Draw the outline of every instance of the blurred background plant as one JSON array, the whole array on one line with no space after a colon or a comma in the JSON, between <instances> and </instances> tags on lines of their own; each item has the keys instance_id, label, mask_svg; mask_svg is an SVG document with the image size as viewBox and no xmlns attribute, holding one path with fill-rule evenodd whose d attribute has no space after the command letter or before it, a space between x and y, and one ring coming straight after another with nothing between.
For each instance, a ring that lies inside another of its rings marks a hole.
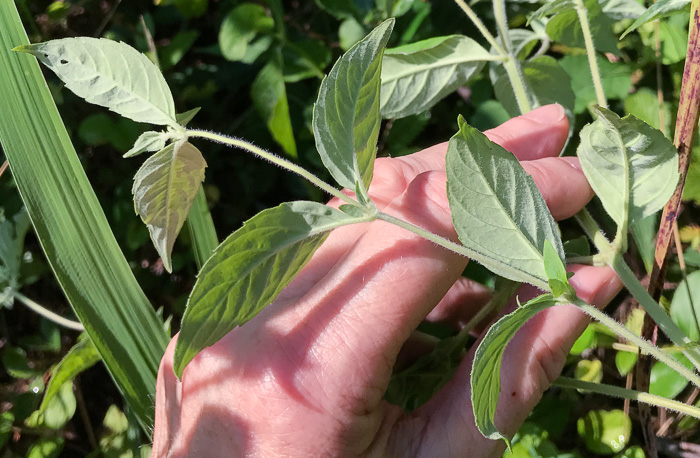
<instances>
[{"instance_id":1,"label":"blurred background plant","mask_svg":"<svg viewBox=\"0 0 700 458\"><path fill-rule=\"evenodd\" d=\"M94 36L123 41L137 48L160 66L172 90L178 112L202 107L192 126L241 137L299 163L320 176L328 178L317 154L311 128L312 109L320 83L332 62L382 20L395 15L397 21L390 48L437 36L461 34L489 46L455 3L447 0L331 0L301 1L166 0L122 2L118 0L15 1L32 42L74 36ZM69 306L51 272L30 226L10 171L0 167L0 441L0 456L148 456L148 443L88 339L81 336ZM198 268L185 230L173 250L173 275L166 274L145 227L133 211L131 180L142 161L120 158L147 127L86 103L64 88L52 73L44 74L84 167L131 268L153 305L177 327ZM618 42L619 35L646 9L634 0L588 0L593 32L598 49L604 90L613 111L631 113L669 134L676 111L687 41L687 8L657 24L647 23ZM644 457L635 404L556 387L547 393L516 437L508 456L568 457L602 455ZM560 102L568 111L575 132L592 119L587 109L596 99L581 41L571 32L577 19L566 13L527 22L540 5L533 1L507 2L508 19L529 88L540 103ZM235 150L201 141L208 164L205 192L220 239L262 209L297 198L323 201L325 195L297 177ZM519 113L511 93L504 90L503 73L494 64L426 112L382 123L378 155L398 157L447 140L457 131L458 113L481 131L493 127ZM693 340L700 341L700 311L690 300L700 292L700 228L696 225L700 195L700 149L694 149L679 232L683 257L672 257L664 300L676 321ZM604 328L591 324L571 352L565 374L583 380L625 385L636 360L636 349L622 344ZM449 340L457 331L437 325L423 325L419 330L443 340L440 351L395 374L386 398L411 410L424 401L452 374L463 348ZM661 451L671 456L700 456L692 444L700 440L697 421L660 410L653 419ZM699 392L660 362L652 368L652 393L694 403ZM634 228L636 257L630 260L642 278L650 268L653 255L655 217ZM621 296L609 310L632 330L641 332L642 317L631 299ZM489 272L472 262L464 274L493 288L495 280ZM478 2L471 6L492 32L496 29L490 2ZM566 239L581 236L575 224L561 225ZM33 311L41 306L59 315L45 317ZM574 154L577 140L570 141L565 154ZM598 220L606 221L605 212L597 212Z\"/></svg>"}]
</instances>

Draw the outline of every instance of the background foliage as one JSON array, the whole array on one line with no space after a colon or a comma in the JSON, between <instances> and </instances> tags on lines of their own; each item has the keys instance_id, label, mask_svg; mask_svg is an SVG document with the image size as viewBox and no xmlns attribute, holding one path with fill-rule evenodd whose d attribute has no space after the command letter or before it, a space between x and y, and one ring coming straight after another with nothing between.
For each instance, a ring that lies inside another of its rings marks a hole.
<instances>
[{"instance_id":1,"label":"background foliage","mask_svg":"<svg viewBox=\"0 0 700 458\"><path fill-rule=\"evenodd\" d=\"M341 54L388 16L398 17L389 48L437 36L463 34L489 47L454 2L443 0L332 0L300 1L166 0L121 2L117 0L16 1L32 42L74 36L104 37L129 43L159 64L175 96L176 112L202 107L191 126L235 135L291 159L327 179L312 136L312 106L324 74ZM0 280L0 440L1 456L134 456L148 453L142 433L89 343L2 295L4 281L51 310L71 319L71 310L51 274L37 241L28 226L10 172L0 176L0 269L12 264L16 274ZM185 230L177 240L172 257L173 274L168 276L133 206L130 182L143 160L120 158L147 127L84 102L62 87L54 75L46 73L48 83L85 169L119 243L148 298L175 324L179 323L198 268ZM607 53L598 57L606 95L616 113L630 113L669 133L677 105L687 38L687 14L671 16L659 23L657 50L654 23L648 23L618 42L618 37L645 9L634 0L587 1L597 47ZM636 407L584 393L552 389L545 397L516 437L510 456L584 456L619 453L639 457L642 434L636 427ZM536 3L515 1L507 3L509 24L521 38L518 47L525 77L538 103L560 102L567 110L575 132L592 119L587 109L596 97L571 13L556 14L547 24L534 19L526 32L527 18L541 6ZM287 200L324 200L323 194L297 177L234 150L194 140L209 164L204 189L221 240L258 212ZM448 139L458 130L457 118L460 114L473 126L484 131L519 113L503 72L496 65L488 65L426 113L385 121L379 134L379 156L400 156ZM696 203L700 198L700 150L696 151L690 169L680 230L689 275L674 296L673 292L683 278L677 261L671 265L666 299L678 324L696 341L700 334L689 296L699 287L700 243ZM442 339L437 358L428 358L396 375L386 397L410 409L425 401L435 387L447 380L458 361L464 343L451 340L454 329L426 325L420 329ZM565 373L577 378L623 385L637 357L617 344L615 337L598 325L590 325L572 352ZM656 419L664 451L700 440L696 421L660 412ZM657 365L652 374L652 392L693 401L697 394L663 365ZM637 273L644 276L653 248L653 230L648 222L634 228ZM613 314L638 333L642 322L622 296L611 308ZM472 6L490 30L495 31L490 2L478 2ZM492 287L495 283L488 271L472 263L464 273ZM665 102L659 111L657 98L657 60ZM565 239L581 235L574 225L562 224ZM49 374L60 372L65 383L47 386ZM617 449L610 448L610 437L628 439ZM45 390L57 393L38 411ZM572 155L578 140L571 140L566 151Z\"/></svg>"}]
</instances>

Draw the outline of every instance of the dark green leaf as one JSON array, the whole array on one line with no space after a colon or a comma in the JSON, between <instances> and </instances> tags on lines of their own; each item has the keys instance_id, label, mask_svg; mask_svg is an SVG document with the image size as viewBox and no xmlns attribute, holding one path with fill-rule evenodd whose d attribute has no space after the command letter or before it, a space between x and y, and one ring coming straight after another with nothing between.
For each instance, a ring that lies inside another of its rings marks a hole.
<instances>
[{"instance_id":1,"label":"dark green leaf","mask_svg":"<svg viewBox=\"0 0 700 458\"><path fill-rule=\"evenodd\" d=\"M177 33L166 47L159 49L158 54L161 69L164 71L169 69L178 63L190 49L200 34L197 30L189 29Z\"/></svg>"},{"instance_id":2,"label":"dark green leaf","mask_svg":"<svg viewBox=\"0 0 700 458\"><path fill-rule=\"evenodd\" d=\"M700 342L700 271L694 271L687 276L678 286L673 296L670 309L670 315L673 320L693 342Z\"/></svg>"},{"instance_id":3,"label":"dark green leaf","mask_svg":"<svg viewBox=\"0 0 700 458\"><path fill-rule=\"evenodd\" d=\"M293 158L297 158L297 149L294 137L283 74L281 66L281 57L272 59L265 65L257 76L251 88L251 97L258 112L265 121L272 136L282 147L287 154Z\"/></svg>"},{"instance_id":4,"label":"dark green leaf","mask_svg":"<svg viewBox=\"0 0 700 458\"><path fill-rule=\"evenodd\" d=\"M228 237L217 249L201 270L188 302L175 352L175 373L180 377L185 367L198 352L215 343L233 329L247 322L269 305L294 277L298 274L327 236L327 232L338 227L368 220L368 217L355 217L318 203L301 201L283 204L263 211L246 222L244 226Z\"/></svg>"},{"instance_id":5,"label":"dark green leaf","mask_svg":"<svg viewBox=\"0 0 700 458\"><path fill-rule=\"evenodd\" d=\"M165 270L172 271L171 254L175 240L183 225L203 180L206 163L200 151L189 142L179 143L168 146L148 159L139 170L134 178L133 191L136 212L148 227L152 241L162 259Z\"/></svg>"},{"instance_id":6,"label":"dark green leaf","mask_svg":"<svg viewBox=\"0 0 700 458\"><path fill-rule=\"evenodd\" d=\"M395 21L391 19L382 23L366 37L354 46L337 61L329 74L322 82L317 101L314 107L313 126L317 148L325 165L339 184L344 187L354 189L357 182L362 182L366 188L371 181L380 125L379 109L380 105L380 78L382 55Z\"/></svg>"},{"instance_id":7,"label":"dark green leaf","mask_svg":"<svg viewBox=\"0 0 700 458\"><path fill-rule=\"evenodd\" d=\"M24 249L24 240L27 232L31 226L28 213L23 209L10 220L0 215L0 308L3 306L11 307L14 301L12 292L20 287L20 270Z\"/></svg>"},{"instance_id":8,"label":"dark green leaf","mask_svg":"<svg viewBox=\"0 0 700 458\"><path fill-rule=\"evenodd\" d=\"M502 358L507 345L518 330L532 317L540 311L558 304L550 294L545 294L535 298L520 306L513 312L499 319L488 331L476 350L471 375L471 397L475 421L480 432L487 438L510 440L497 430L494 422L501 384L501 370Z\"/></svg>"},{"instance_id":9,"label":"dark green leaf","mask_svg":"<svg viewBox=\"0 0 700 458\"><path fill-rule=\"evenodd\" d=\"M596 102L596 96L590 72L587 56L582 55L566 56L558 61L559 66L564 69L570 77L571 87L576 88L575 95L575 103L573 108L576 113L582 113L591 105ZM631 80L632 68L624 63L614 63L602 57L596 57L601 74L601 79L605 95L609 99L625 99L629 94L632 85Z\"/></svg>"},{"instance_id":10,"label":"dark green leaf","mask_svg":"<svg viewBox=\"0 0 700 458\"><path fill-rule=\"evenodd\" d=\"M585 4L590 25L590 29L597 51L611 53L620 56L620 52L617 46L617 38L613 32L614 21L608 17L603 13L597 0L586 0ZM552 40L559 42L571 47L585 48L583 33L577 11L575 10L567 10L558 14L548 21L546 27L546 31Z\"/></svg>"},{"instance_id":11,"label":"dark green leaf","mask_svg":"<svg viewBox=\"0 0 700 458\"><path fill-rule=\"evenodd\" d=\"M565 255L557 226L531 176L526 173L514 155L491 141L484 135L468 125L460 117L460 130L450 141L446 158L447 192L455 228L463 245L474 252L472 257L495 273L512 280L528 282L543 288L548 284L542 257L545 240L549 240L560 259Z\"/></svg>"},{"instance_id":12,"label":"dark green leaf","mask_svg":"<svg viewBox=\"0 0 700 458\"><path fill-rule=\"evenodd\" d=\"M284 78L285 82L290 83L296 82L311 77L324 77L323 70L330 64L332 55L330 49L323 41L310 39L305 39L298 42L286 42L282 49Z\"/></svg>"},{"instance_id":13,"label":"dark green leaf","mask_svg":"<svg viewBox=\"0 0 700 458\"><path fill-rule=\"evenodd\" d=\"M10 374L13 378L26 379L41 375L42 371L30 367L29 364L26 353L22 348L8 346L3 349L2 362L8 374Z\"/></svg>"},{"instance_id":14,"label":"dark green leaf","mask_svg":"<svg viewBox=\"0 0 700 458\"><path fill-rule=\"evenodd\" d=\"M265 35L271 33L274 29L274 20L267 15L264 7L251 3L242 3L229 12L223 21L219 33L219 43L222 53L226 59L233 61L242 61L246 63L251 63L268 48L271 42Z\"/></svg>"},{"instance_id":15,"label":"dark green leaf","mask_svg":"<svg viewBox=\"0 0 700 458\"><path fill-rule=\"evenodd\" d=\"M480 72L485 62L494 58L476 42L470 38L458 35L433 38L401 47L386 50L383 60L381 78L381 115L385 118L400 118L419 113L429 109L447 95L468 82L472 77Z\"/></svg>"},{"instance_id":16,"label":"dark green leaf","mask_svg":"<svg viewBox=\"0 0 700 458\"><path fill-rule=\"evenodd\" d=\"M652 367L650 374L650 378L649 393L669 399L674 399L684 390L689 383L687 379L679 374L664 363L657 361ZM678 359L683 365L692 370L694 365L680 352L676 352L671 355Z\"/></svg>"}]
</instances>

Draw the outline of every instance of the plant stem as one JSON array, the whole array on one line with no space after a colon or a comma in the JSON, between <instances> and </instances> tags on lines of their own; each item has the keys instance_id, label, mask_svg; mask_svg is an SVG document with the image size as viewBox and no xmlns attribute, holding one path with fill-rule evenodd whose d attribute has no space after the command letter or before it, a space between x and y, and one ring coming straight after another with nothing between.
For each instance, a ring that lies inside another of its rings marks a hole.
<instances>
[{"instance_id":1,"label":"plant stem","mask_svg":"<svg viewBox=\"0 0 700 458\"><path fill-rule=\"evenodd\" d=\"M602 85L599 68L597 62L596 50L594 45L588 17L588 13L583 0L576 0L576 10L579 18L589 63L592 78L598 105L605 108L608 108L607 100Z\"/></svg>"},{"instance_id":2,"label":"plant stem","mask_svg":"<svg viewBox=\"0 0 700 458\"><path fill-rule=\"evenodd\" d=\"M553 386L557 386L563 388L570 388L584 390L613 397L632 400L679 412L692 417L700 419L700 408L659 396L615 386L590 382L564 377L560 377L553 382Z\"/></svg>"},{"instance_id":3,"label":"plant stem","mask_svg":"<svg viewBox=\"0 0 700 458\"><path fill-rule=\"evenodd\" d=\"M397 226L414 233L447 249L463 256L477 260L484 259L485 256L460 244L440 236L424 229L411 223L382 212L378 212L376 218ZM544 281L529 275L525 272L517 270L519 276L528 275L528 282L536 287L546 291L549 291L549 285Z\"/></svg>"},{"instance_id":4,"label":"plant stem","mask_svg":"<svg viewBox=\"0 0 700 458\"><path fill-rule=\"evenodd\" d=\"M257 156L294 173L304 178L319 188L351 205L357 205L357 202L303 168L285 159L256 146L243 140L211 132L194 129L187 129L185 134L189 137L195 137L204 138L230 146L239 148L252 153Z\"/></svg>"},{"instance_id":5,"label":"plant stem","mask_svg":"<svg viewBox=\"0 0 700 458\"><path fill-rule=\"evenodd\" d=\"M9 163L6 159L1 166L0 164L0 177L2 177L2 176L7 169L9 165Z\"/></svg>"},{"instance_id":6,"label":"plant stem","mask_svg":"<svg viewBox=\"0 0 700 458\"><path fill-rule=\"evenodd\" d=\"M511 45L509 39L509 38L505 0L492 0L493 4L493 8L496 24L501 40L503 47L508 55L512 55Z\"/></svg>"},{"instance_id":7,"label":"plant stem","mask_svg":"<svg viewBox=\"0 0 700 458\"><path fill-rule=\"evenodd\" d=\"M81 323L67 319L45 308L17 291L12 292L13 297L21 302L31 310L45 318L59 325L73 330L84 331L85 329Z\"/></svg>"},{"instance_id":8,"label":"plant stem","mask_svg":"<svg viewBox=\"0 0 700 458\"><path fill-rule=\"evenodd\" d=\"M504 49L497 41L493 35L491 34L483 23L473 10L470 8L464 0L454 0L457 4L465 13L477 28L482 35L497 52L502 56L508 56L508 53Z\"/></svg>"},{"instance_id":9,"label":"plant stem","mask_svg":"<svg viewBox=\"0 0 700 458\"><path fill-rule=\"evenodd\" d=\"M661 329L677 347L687 348L683 352L696 368L700 368L700 353L697 348L688 348L691 341L685 334L673 321L663 308L656 302L639 281L636 276L625 262L621 254L617 252L602 234L597 224L587 210L584 209L576 215L578 221L592 240L608 265L612 268L629 291Z\"/></svg>"},{"instance_id":10,"label":"plant stem","mask_svg":"<svg viewBox=\"0 0 700 458\"><path fill-rule=\"evenodd\" d=\"M648 354L667 365L696 386L700 386L700 376L686 367L675 358L643 339L609 316L602 311L594 307L579 299L574 299L572 303L599 322L609 328L620 337L638 346L641 352Z\"/></svg>"}]
</instances>

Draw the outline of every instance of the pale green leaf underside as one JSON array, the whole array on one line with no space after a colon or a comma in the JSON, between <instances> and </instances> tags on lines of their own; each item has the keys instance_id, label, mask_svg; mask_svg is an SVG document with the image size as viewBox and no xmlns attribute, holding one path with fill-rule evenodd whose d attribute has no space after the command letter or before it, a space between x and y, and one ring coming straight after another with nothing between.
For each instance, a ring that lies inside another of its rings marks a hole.
<instances>
[{"instance_id":1,"label":"pale green leaf underside","mask_svg":"<svg viewBox=\"0 0 700 458\"><path fill-rule=\"evenodd\" d=\"M471 399L475 422L480 432L489 439L499 439L510 440L498 431L494 423L497 405L501 388L501 370L502 358L507 345L518 330L531 318L540 311L558 304L550 294L545 294L537 297L520 306L513 312L504 316L491 326L476 350L471 375Z\"/></svg>"},{"instance_id":2,"label":"pale green leaf underside","mask_svg":"<svg viewBox=\"0 0 700 458\"><path fill-rule=\"evenodd\" d=\"M581 142L577 151L581 166L593 189L601 200L607 212L618 225L625 226L652 214L662 208L672 195L678 182L678 156L675 147L663 134L632 115L621 118L611 111L596 107L597 120L583 128L580 135Z\"/></svg>"},{"instance_id":3,"label":"pale green leaf underside","mask_svg":"<svg viewBox=\"0 0 700 458\"><path fill-rule=\"evenodd\" d=\"M239 229L222 242L201 270L188 302L175 352L175 373L180 377L185 367L199 351L215 343L233 329L244 324L273 302L278 295L301 270L325 239L328 231L338 227L369 220L364 216L351 216L339 210L314 202L297 201L264 210L249 220Z\"/></svg>"},{"instance_id":4,"label":"pale green leaf underside","mask_svg":"<svg viewBox=\"0 0 700 458\"><path fill-rule=\"evenodd\" d=\"M642 25L648 22L666 17L678 13L682 12L691 4L690 0L659 0L651 5L622 35L621 39L631 32L635 30Z\"/></svg>"},{"instance_id":5,"label":"pale green leaf underside","mask_svg":"<svg viewBox=\"0 0 700 458\"><path fill-rule=\"evenodd\" d=\"M18 47L16 50L31 53L50 69L64 82L67 88L87 101L107 108L134 121L162 125L176 125L173 96L161 72L146 56L124 43L109 40L85 37L52 40L47 42Z\"/></svg>"},{"instance_id":6,"label":"pale green leaf underside","mask_svg":"<svg viewBox=\"0 0 700 458\"><path fill-rule=\"evenodd\" d=\"M165 147L168 136L165 132L147 131L140 135L135 142L132 148L123 155L124 159L135 156L144 152L153 152L161 150Z\"/></svg>"},{"instance_id":7,"label":"pale green leaf underside","mask_svg":"<svg viewBox=\"0 0 700 458\"><path fill-rule=\"evenodd\" d=\"M357 182L363 182L365 187L369 186L372 175L380 124L379 108L380 104L380 78L382 55L394 25L394 20L390 19L383 22L368 35L350 49L336 62L331 71L323 81L314 107L313 126L316 145L323 162L334 178L341 186L354 189Z\"/></svg>"},{"instance_id":8,"label":"pale green leaf underside","mask_svg":"<svg viewBox=\"0 0 700 458\"><path fill-rule=\"evenodd\" d=\"M176 238L186 219L204 177L206 163L200 151L189 142L171 144L148 159L135 175L132 189L136 211L148 227L152 241L162 259L166 270L171 271L171 253Z\"/></svg>"},{"instance_id":9,"label":"pale green leaf underside","mask_svg":"<svg viewBox=\"0 0 700 458\"><path fill-rule=\"evenodd\" d=\"M454 224L462 245L477 253L471 256L497 274L515 281L528 282L547 290L547 276L544 270L542 253L545 240L549 240L560 258L564 258L563 247L556 224L532 178L526 173L514 155L492 142L484 135L460 120L460 130L450 141L446 158L447 192Z\"/></svg>"},{"instance_id":10,"label":"pale green leaf underside","mask_svg":"<svg viewBox=\"0 0 700 458\"><path fill-rule=\"evenodd\" d=\"M387 49L384 55L381 76L381 114L383 118L400 118L423 112L430 108L447 95L468 82L472 76L479 73L487 61L496 59L471 38L457 35L431 39L394 49Z\"/></svg>"}]
</instances>

